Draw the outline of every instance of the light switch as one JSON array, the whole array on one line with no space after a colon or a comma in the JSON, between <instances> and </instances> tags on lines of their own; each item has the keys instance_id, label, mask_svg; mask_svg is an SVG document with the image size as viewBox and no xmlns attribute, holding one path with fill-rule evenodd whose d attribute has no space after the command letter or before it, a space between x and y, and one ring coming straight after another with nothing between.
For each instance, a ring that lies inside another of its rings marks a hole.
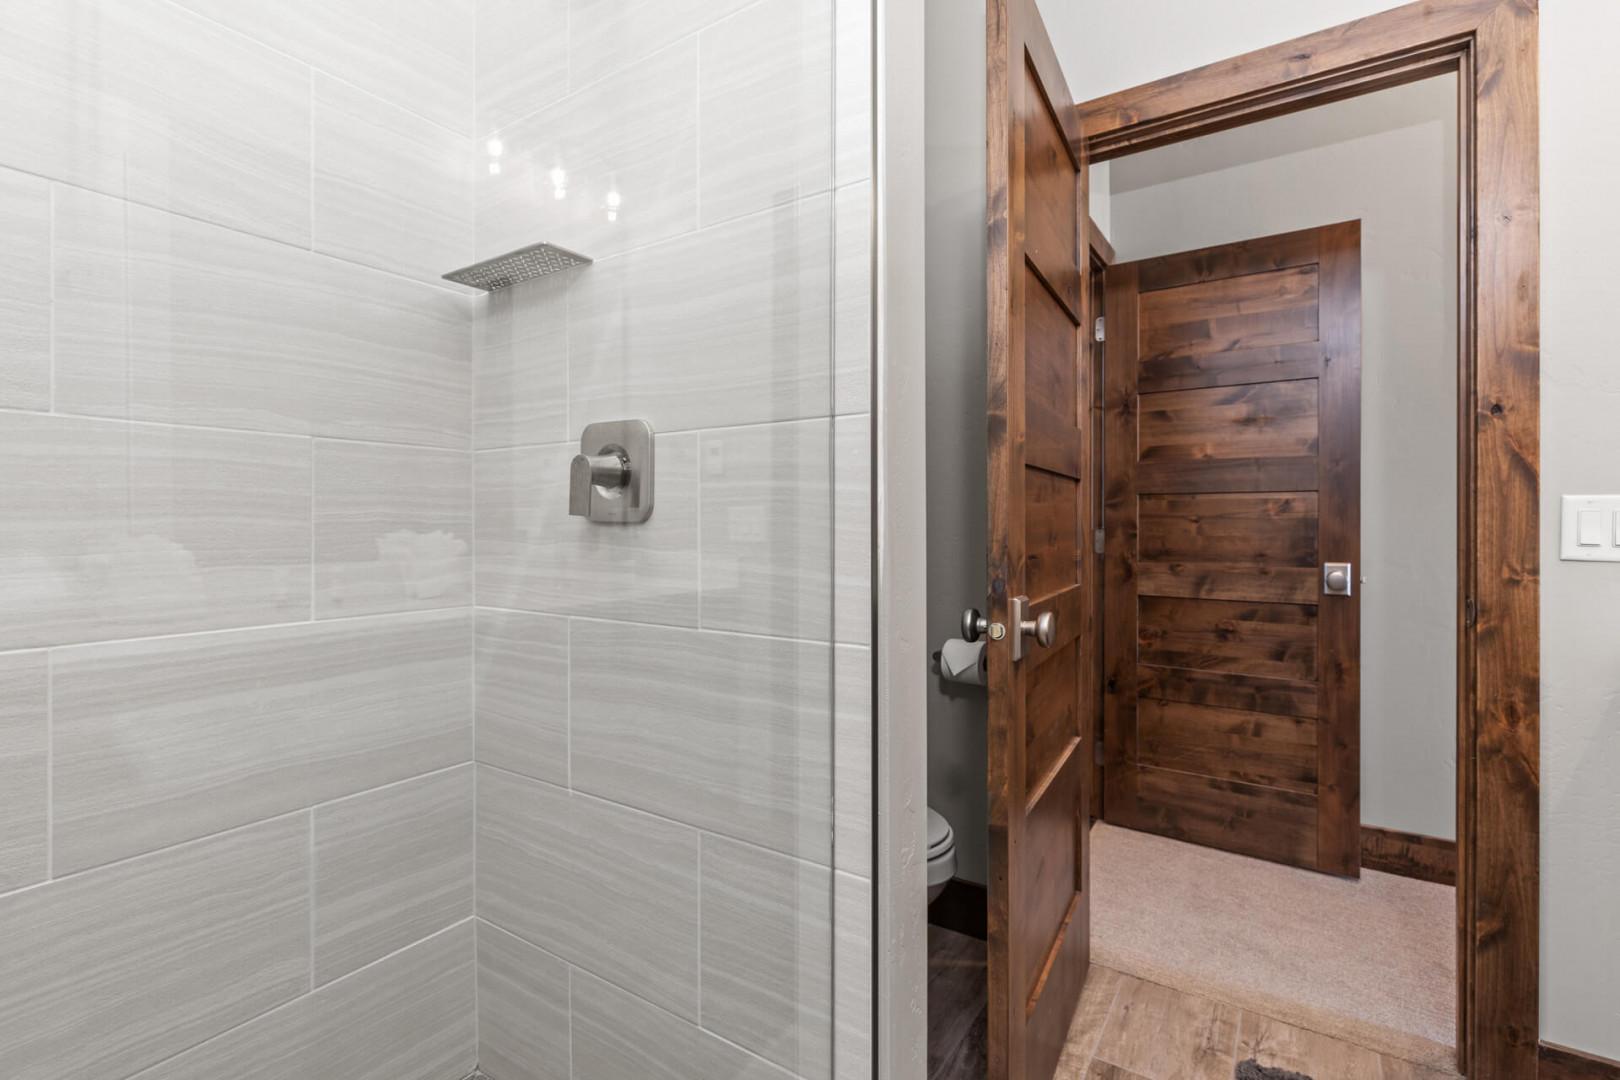
<instances>
[{"instance_id":1,"label":"light switch","mask_svg":"<svg viewBox=\"0 0 1620 1080\"><path fill-rule=\"evenodd\" d=\"M1620 495L1564 495L1561 501L1561 523L1560 556L1563 560L1620 563Z\"/></svg>"},{"instance_id":2,"label":"light switch","mask_svg":"<svg viewBox=\"0 0 1620 1080\"><path fill-rule=\"evenodd\" d=\"M1577 543L1583 547L1597 547L1603 545L1602 511L1594 509L1581 509L1577 511L1578 531Z\"/></svg>"}]
</instances>

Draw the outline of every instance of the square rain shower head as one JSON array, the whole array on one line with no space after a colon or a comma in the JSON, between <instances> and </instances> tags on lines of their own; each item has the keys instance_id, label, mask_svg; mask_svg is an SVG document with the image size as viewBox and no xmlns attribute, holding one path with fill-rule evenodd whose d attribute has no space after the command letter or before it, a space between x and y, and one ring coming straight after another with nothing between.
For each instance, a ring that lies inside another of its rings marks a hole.
<instances>
[{"instance_id":1,"label":"square rain shower head","mask_svg":"<svg viewBox=\"0 0 1620 1080\"><path fill-rule=\"evenodd\" d=\"M443 275L446 280L492 292L530 279L591 262L590 258L550 243L540 242L468 266Z\"/></svg>"}]
</instances>

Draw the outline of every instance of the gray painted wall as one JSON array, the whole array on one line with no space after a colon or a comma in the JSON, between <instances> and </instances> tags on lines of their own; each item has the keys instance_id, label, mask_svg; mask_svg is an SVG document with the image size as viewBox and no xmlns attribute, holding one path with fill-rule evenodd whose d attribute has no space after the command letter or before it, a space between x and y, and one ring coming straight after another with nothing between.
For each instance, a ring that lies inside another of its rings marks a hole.
<instances>
[{"instance_id":1,"label":"gray painted wall","mask_svg":"<svg viewBox=\"0 0 1620 1080\"><path fill-rule=\"evenodd\" d=\"M983 0L929 0L926 39L927 378L928 528L927 607L931 651L958 632L960 614L966 606L984 607L986 590L985 269L985 33ZM983 883L987 878L986 695L981 688L953 686L933 675L928 696L928 804L951 821L957 837L958 876Z\"/></svg>"}]
</instances>

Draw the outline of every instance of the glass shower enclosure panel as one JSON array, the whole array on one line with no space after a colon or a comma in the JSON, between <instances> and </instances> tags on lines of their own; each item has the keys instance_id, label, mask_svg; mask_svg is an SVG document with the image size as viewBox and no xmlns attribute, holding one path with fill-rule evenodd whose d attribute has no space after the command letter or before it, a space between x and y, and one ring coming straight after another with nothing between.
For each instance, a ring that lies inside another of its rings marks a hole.
<instances>
[{"instance_id":1,"label":"glass shower enclosure panel","mask_svg":"<svg viewBox=\"0 0 1620 1080\"><path fill-rule=\"evenodd\" d=\"M0 0L0 1041L0 1075L12 1080L201 1080L217 1076L528 1080L864 1080L872 1074L871 0L243 2L236 0Z\"/></svg>"},{"instance_id":2,"label":"glass shower enclosure panel","mask_svg":"<svg viewBox=\"0 0 1620 1080\"><path fill-rule=\"evenodd\" d=\"M570 29L568 93L530 113L512 107L509 77L482 82L475 180L475 256L524 279L478 299L474 316L480 973L521 965L531 945L566 964L575 1075L634 1076L663 1061L679 1076L861 1077L870 1073L871 748L870 461L870 5L768 0L602 21ZM651 517L638 524L607 524L567 513L571 467L597 500L623 497L637 464L595 427L643 421L655 432ZM548 274L500 258L542 240L592 261ZM500 1080L499 1055L520 1057L523 1046L491 1031L483 1068ZM548 689L532 661L542 655L556 671ZM480 992L481 1017L504 999Z\"/></svg>"}]
</instances>

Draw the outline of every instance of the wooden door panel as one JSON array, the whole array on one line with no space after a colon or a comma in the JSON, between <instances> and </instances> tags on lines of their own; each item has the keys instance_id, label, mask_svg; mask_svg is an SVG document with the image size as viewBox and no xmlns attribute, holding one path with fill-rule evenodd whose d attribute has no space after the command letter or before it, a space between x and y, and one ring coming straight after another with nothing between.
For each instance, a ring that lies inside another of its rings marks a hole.
<instances>
[{"instance_id":1,"label":"wooden door panel","mask_svg":"<svg viewBox=\"0 0 1620 1080\"><path fill-rule=\"evenodd\" d=\"M1079 670L1076 642L1071 641L1037 664L1031 672L1026 696L1029 703L1025 759L1025 791L1034 792L1046 785L1051 774L1080 738L1082 732L1079 693Z\"/></svg>"},{"instance_id":2,"label":"wooden door panel","mask_svg":"<svg viewBox=\"0 0 1620 1080\"><path fill-rule=\"evenodd\" d=\"M1140 559L1169 562L1199 560L1298 568L1316 566L1318 502L1314 491L1282 494L1245 493L1141 496L1138 511L1138 544Z\"/></svg>"},{"instance_id":3,"label":"wooden door panel","mask_svg":"<svg viewBox=\"0 0 1620 1080\"><path fill-rule=\"evenodd\" d=\"M1145 699L1138 702L1139 760L1145 765L1314 794L1316 787L1316 724L1308 718L1162 700Z\"/></svg>"},{"instance_id":4,"label":"wooden door panel","mask_svg":"<svg viewBox=\"0 0 1620 1080\"><path fill-rule=\"evenodd\" d=\"M1183 840L1263 858L1309 866L1317 863L1317 809L1315 796L1271 787L1146 767L1140 769L1134 826Z\"/></svg>"},{"instance_id":5,"label":"wooden door panel","mask_svg":"<svg viewBox=\"0 0 1620 1080\"><path fill-rule=\"evenodd\" d=\"M1089 300L1084 162L1076 155L1071 102L1033 0L992 0L989 15L988 356L989 618L1009 631L988 645L990 873L988 886L989 1060L991 1080L1049 1080L1056 1068L1089 960L1088 814L1096 669L1081 659L1095 655L1095 567L1091 553L1096 501L1089 477L1094 463L1087 311ZM1012 612L1018 599L1024 620L1055 617L1055 633L1047 647L1020 633Z\"/></svg>"},{"instance_id":6,"label":"wooden door panel","mask_svg":"<svg viewBox=\"0 0 1620 1080\"><path fill-rule=\"evenodd\" d=\"M1075 524L1082 507L1078 482L1066 476L1055 475L1040 469L1029 469L1026 474L1024 515L1026 543L1025 584L1024 593L1035 601L1075 586L1080 539L1076 534Z\"/></svg>"},{"instance_id":7,"label":"wooden door panel","mask_svg":"<svg viewBox=\"0 0 1620 1080\"><path fill-rule=\"evenodd\" d=\"M1141 596L1138 605L1138 662L1168 667L1314 682L1317 676L1317 608L1307 604L1255 603Z\"/></svg>"},{"instance_id":8,"label":"wooden door panel","mask_svg":"<svg viewBox=\"0 0 1620 1080\"><path fill-rule=\"evenodd\" d=\"M1243 459L1315 458L1318 450L1318 389L1315 379L1140 394L1139 406L1138 453L1139 462L1210 462Z\"/></svg>"},{"instance_id":9,"label":"wooden door panel","mask_svg":"<svg viewBox=\"0 0 1620 1080\"><path fill-rule=\"evenodd\" d=\"M1141 362L1138 366L1138 391L1144 393L1201 387L1225 386L1313 378L1320 368L1320 347L1316 341L1296 344L1243 349L1192 356L1167 356Z\"/></svg>"},{"instance_id":10,"label":"wooden door panel","mask_svg":"<svg viewBox=\"0 0 1620 1080\"><path fill-rule=\"evenodd\" d=\"M1179 838L1343 874L1359 871L1358 600L1322 594L1322 562L1359 560L1359 225L1351 223L1111 267L1107 276L1105 586L1105 818Z\"/></svg>"},{"instance_id":11,"label":"wooden door panel","mask_svg":"<svg viewBox=\"0 0 1620 1080\"><path fill-rule=\"evenodd\" d=\"M1078 340L1078 329L1069 313L1036 274L1026 268L1026 366L1025 370L1026 392L1031 403L1038 402L1071 432L1078 424L1076 389L1078 374L1074 361Z\"/></svg>"},{"instance_id":12,"label":"wooden door panel","mask_svg":"<svg viewBox=\"0 0 1620 1080\"><path fill-rule=\"evenodd\" d=\"M1024 257L1045 280L1053 293L1078 322L1081 306L1081 208L1076 196L1078 170L1062 125L1054 114L1041 76L1027 57L1023 65L1022 110L1025 116L1023 169L1025 186L1025 230Z\"/></svg>"},{"instance_id":13,"label":"wooden door panel","mask_svg":"<svg viewBox=\"0 0 1620 1080\"><path fill-rule=\"evenodd\" d=\"M1229 672L1202 671L1162 667L1139 663L1138 696L1143 699L1154 698L1166 701L1200 704L1281 715L1315 718L1317 714L1317 688L1315 683L1255 677Z\"/></svg>"}]
</instances>

